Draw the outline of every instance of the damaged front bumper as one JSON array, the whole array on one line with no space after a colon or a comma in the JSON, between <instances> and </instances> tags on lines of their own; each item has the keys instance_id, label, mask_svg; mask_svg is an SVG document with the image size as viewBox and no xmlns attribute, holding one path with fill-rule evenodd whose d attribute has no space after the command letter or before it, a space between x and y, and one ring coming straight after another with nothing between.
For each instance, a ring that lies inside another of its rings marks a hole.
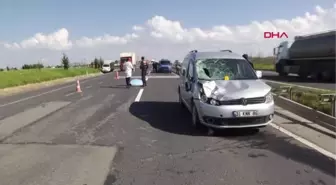
<instances>
[{"instance_id":1,"label":"damaged front bumper","mask_svg":"<svg viewBox=\"0 0 336 185\"><path fill-rule=\"evenodd\" d=\"M246 128L263 127L267 125L272 122L274 115L274 102L260 104L242 105L217 106L205 103L201 101L196 101L195 104L197 106L200 122L205 125L209 127L218 128ZM235 111L252 111L250 110L257 111L257 115L252 117L236 117L234 114Z\"/></svg>"}]
</instances>

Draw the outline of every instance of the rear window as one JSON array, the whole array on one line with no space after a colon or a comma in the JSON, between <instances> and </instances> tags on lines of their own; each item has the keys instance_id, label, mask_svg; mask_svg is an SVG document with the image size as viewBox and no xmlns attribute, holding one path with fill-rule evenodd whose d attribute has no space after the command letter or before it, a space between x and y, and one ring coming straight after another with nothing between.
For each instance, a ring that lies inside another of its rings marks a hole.
<instances>
[{"instance_id":1,"label":"rear window","mask_svg":"<svg viewBox=\"0 0 336 185\"><path fill-rule=\"evenodd\" d=\"M172 63L170 61L164 60L165 61L160 61L160 64L165 65L170 65Z\"/></svg>"},{"instance_id":2,"label":"rear window","mask_svg":"<svg viewBox=\"0 0 336 185\"><path fill-rule=\"evenodd\" d=\"M110 67L110 65L108 64L104 64L103 67Z\"/></svg>"}]
</instances>

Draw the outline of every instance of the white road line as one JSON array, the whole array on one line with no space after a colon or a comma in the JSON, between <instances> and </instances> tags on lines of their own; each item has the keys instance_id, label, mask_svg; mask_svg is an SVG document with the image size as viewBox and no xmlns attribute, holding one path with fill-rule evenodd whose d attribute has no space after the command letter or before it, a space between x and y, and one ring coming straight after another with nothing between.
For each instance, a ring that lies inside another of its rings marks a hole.
<instances>
[{"instance_id":1,"label":"white road line","mask_svg":"<svg viewBox=\"0 0 336 185\"><path fill-rule=\"evenodd\" d=\"M86 86L87 90L89 88L92 88L92 85L88 86Z\"/></svg>"},{"instance_id":2,"label":"white road line","mask_svg":"<svg viewBox=\"0 0 336 185\"><path fill-rule=\"evenodd\" d=\"M99 82L99 84L102 84L104 82Z\"/></svg>"},{"instance_id":3,"label":"white road line","mask_svg":"<svg viewBox=\"0 0 336 185\"><path fill-rule=\"evenodd\" d=\"M32 96L31 96L24 98L11 102L3 104L0 105L0 108L3 107L10 105L11 105L22 102L28 100L38 97L58 91L66 88L72 87L76 84L71 84L73 85L69 85L65 86L55 89L39 94ZM84 82L80 82L82 83L80 84L88 82L92 80L97 79L95 78L92 79L84 80Z\"/></svg>"},{"instance_id":4,"label":"white road line","mask_svg":"<svg viewBox=\"0 0 336 185\"><path fill-rule=\"evenodd\" d=\"M137 102L139 102L143 93L144 89L142 88L141 88L138 93L134 101Z\"/></svg>"},{"instance_id":5,"label":"white road line","mask_svg":"<svg viewBox=\"0 0 336 185\"><path fill-rule=\"evenodd\" d=\"M78 92L74 92L64 95L67 97L72 95Z\"/></svg>"},{"instance_id":6,"label":"white road line","mask_svg":"<svg viewBox=\"0 0 336 185\"><path fill-rule=\"evenodd\" d=\"M331 152L328 151L309 141L283 128L276 124L272 123L269 124L269 125L285 134L291 137L305 145L309 147L326 156L335 160L336 160L336 155Z\"/></svg>"}]
</instances>

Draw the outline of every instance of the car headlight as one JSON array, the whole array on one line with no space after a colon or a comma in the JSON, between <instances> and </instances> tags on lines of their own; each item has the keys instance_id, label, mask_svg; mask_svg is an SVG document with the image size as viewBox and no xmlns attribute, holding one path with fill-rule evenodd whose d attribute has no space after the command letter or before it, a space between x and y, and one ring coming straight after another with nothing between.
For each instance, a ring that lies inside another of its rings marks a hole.
<instances>
[{"instance_id":1,"label":"car headlight","mask_svg":"<svg viewBox=\"0 0 336 185\"><path fill-rule=\"evenodd\" d=\"M201 94L200 100L204 103L210 104L215 106L219 106L220 104L221 103L217 100L210 98L208 98L205 94Z\"/></svg>"},{"instance_id":2,"label":"car headlight","mask_svg":"<svg viewBox=\"0 0 336 185\"><path fill-rule=\"evenodd\" d=\"M269 92L265 97L266 101L265 99L265 103L269 103L273 102L273 96L271 92Z\"/></svg>"}]
</instances>

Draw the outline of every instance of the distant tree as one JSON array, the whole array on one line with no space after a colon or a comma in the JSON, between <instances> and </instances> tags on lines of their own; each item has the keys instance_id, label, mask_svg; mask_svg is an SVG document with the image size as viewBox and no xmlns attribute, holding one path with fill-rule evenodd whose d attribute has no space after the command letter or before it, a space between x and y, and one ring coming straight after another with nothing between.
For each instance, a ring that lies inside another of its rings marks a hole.
<instances>
[{"instance_id":1,"label":"distant tree","mask_svg":"<svg viewBox=\"0 0 336 185\"><path fill-rule=\"evenodd\" d=\"M44 65L43 64L39 62L40 63L34 64L25 64L20 68L25 69L40 69L44 68Z\"/></svg>"},{"instance_id":2,"label":"distant tree","mask_svg":"<svg viewBox=\"0 0 336 185\"><path fill-rule=\"evenodd\" d=\"M68 70L70 66L70 62L68 57L64 54L63 55L63 56L61 60L63 67L65 70Z\"/></svg>"},{"instance_id":3,"label":"distant tree","mask_svg":"<svg viewBox=\"0 0 336 185\"><path fill-rule=\"evenodd\" d=\"M96 68L96 70L99 66L99 60L96 58L95 57L93 64L94 62L94 68Z\"/></svg>"},{"instance_id":4,"label":"distant tree","mask_svg":"<svg viewBox=\"0 0 336 185\"><path fill-rule=\"evenodd\" d=\"M94 68L94 62L92 62L88 65L92 68Z\"/></svg>"},{"instance_id":5,"label":"distant tree","mask_svg":"<svg viewBox=\"0 0 336 185\"><path fill-rule=\"evenodd\" d=\"M102 67L104 63L104 61L101 57L99 60L99 68L103 68Z\"/></svg>"}]
</instances>

